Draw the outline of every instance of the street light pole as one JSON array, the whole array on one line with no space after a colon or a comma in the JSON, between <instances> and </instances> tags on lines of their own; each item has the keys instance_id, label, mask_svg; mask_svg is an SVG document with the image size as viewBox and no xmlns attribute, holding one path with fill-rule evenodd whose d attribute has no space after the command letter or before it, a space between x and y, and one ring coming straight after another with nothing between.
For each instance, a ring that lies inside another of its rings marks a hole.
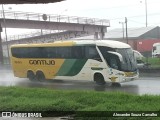
<instances>
[{"instance_id":1,"label":"street light pole","mask_svg":"<svg viewBox=\"0 0 160 120\"><path fill-rule=\"evenodd\" d=\"M128 23L127 18L126 16L125 18L126 30L126 40L128 45L128 30L127 23L128 25L127 21Z\"/></svg>"},{"instance_id":2,"label":"street light pole","mask_svg":"<svg viewBox=\"0 0 160 120\"><path fill-rule=\"evenodd\" d=\"M148 25L148 14L147 11L148 13L147 9L148 11L147 6L147 0L145 0L145 7L146 19L146 28Z\"/></svg>"},{"instance_id":3,"label":"street light pole","mask_svg":"<svg viewBox=\"0 0 160 120\"><path fill-rule=\"evenodd\" d=\"M148 25L148 7L147 0L145 0L144 4L145 6L145 22L147 28ZM141 0L140 3L143 3Z\"/></svg>"}]
</instances>

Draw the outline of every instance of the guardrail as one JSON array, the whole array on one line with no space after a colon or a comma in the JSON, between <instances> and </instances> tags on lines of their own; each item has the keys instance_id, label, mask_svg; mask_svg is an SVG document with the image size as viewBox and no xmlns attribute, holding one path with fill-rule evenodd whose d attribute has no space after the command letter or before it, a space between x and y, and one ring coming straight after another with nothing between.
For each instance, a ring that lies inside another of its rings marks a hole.
<instances>
[{"instance_id":1,"label":"guardrail","mask_svg":"<svg viewBox=\"0 0 160 120\"><path fill-rule=\"evenodd\" d=\"M32 31L32 32L24 33L24 34L18 34L18 35L10 35L10 36L8 36L8 41L12 41L12 40L19 40L19 39L23 39L24 38L36 37L36 36L47 35L47 34L58 33L63 31L58 31L58 30L43 30L43 31ZM5 40L6 38L3 38L2 41L5 42ZM63 30L64 31L64 30Z\"/></svg>"},{"instance_id":2,"label":"guardrail","mask_svg":"<svg viewBox=\"0 0 160 120\"><path fill-rule=\"evenodd\" d=\"M86 24L97 25L110 26L110 21L106 19L99 19L95 18L81 17L72 16L62 15L56 15L48 14L38 13L24 12L16 11L12 11L4 10L6 11L1 10L0 13L0 17L3 18L3 11L5 15L5 19L11 19L28 20L42 21L57 22L62 22L69 23Z\"/></svg>"}]
</instances>

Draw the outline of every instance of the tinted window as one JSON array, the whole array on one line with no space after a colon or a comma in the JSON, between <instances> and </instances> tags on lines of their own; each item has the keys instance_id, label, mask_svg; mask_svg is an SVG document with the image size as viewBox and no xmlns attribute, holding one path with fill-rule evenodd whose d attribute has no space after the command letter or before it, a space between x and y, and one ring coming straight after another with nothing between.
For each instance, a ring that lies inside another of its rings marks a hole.
<instances>
[{"instance_id":1,"label":"tinted window","mask_svg":"<svg viewBox=\"0 0 160 120\"><path fill-rule=\"evenodd\" d=\"M71 47L57 47L56 50L56 58L71 58Z\"/></svg>"},{"instance_id":2,"label":"tinted window","mask_svg":"<svg viewBox=\"0 0 160 120\"><path fill-rule=\"evenodd\" d=\"M96 46L87 46L86 48L85 55L86 53L86 58L91 59L95 59L100 58L99 54L96 48Z\"/></svg>"},{"instance_id":3,"label":"tinted window","mask_svg":"<svg viewBox=\"0 0 160 120\"><path fill-rule=\"evenodd\" d=\"M85 57L85 47L83 46L73 46L72 49L72 55L71 53L72 57L72 58L79 59L84 59Z\"/></svg>"},{"instance_id":4,"label":"tinted window","mask_svg":"<svg viewBox=\"0 0 160 120\"><path fill-rule=\"evenodd\" d=\"M43 48L37 48L39 47L35 48L12 48L11 51L13 56L19 58L39 58L43 57Z\"/></svg>"},{"instance_id":5,"label":"tinted window","mask_svg":"<svg viewBox=\"0 0 160 120\"><path fill-rule=\"evenodd\" d=\"M56 58L73 59L92 59L99 58L100 60L100 57L97 51L95 46L73 46L69 47L67 46L65 47L33 47L17 48L12 48L11 51L13 56L19 58Z\"/></svg>"}]
</instances>

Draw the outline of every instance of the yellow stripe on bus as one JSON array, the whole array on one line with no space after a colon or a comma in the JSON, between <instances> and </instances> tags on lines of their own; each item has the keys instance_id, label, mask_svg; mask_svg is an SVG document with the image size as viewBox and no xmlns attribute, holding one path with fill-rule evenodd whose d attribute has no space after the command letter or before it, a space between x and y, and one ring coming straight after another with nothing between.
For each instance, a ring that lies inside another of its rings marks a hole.
<instances>
[{"instance_id":1,"label":"yellow stripe on bus","mask_svg":"<svg viewBox=\"0 0 160 120\"><path fill-rule=\"evenodd\" d=\"M58 72L65 60L66 59L34 59L36 58L32 59L33 58L27 59L17 59L13 57L12 62L12 67L14 68L14 72L15 76L24 77L24 78L27 77L27 72L28 70L32 70L34 73L35 75L37 71L42 71L44 74L46 78L46 79L50 79L55 77L56 73Z\"/></svg>"},{"instance_id":2,"label":"yellow stripe on bus","mask_svg":"<svg viewBox=\"0 0 160 120\"><path fill-rule=\"evenodd\" d=\"M12 48L17 47L15 48L20 47L46 47L59 46L72 46L76 45L76 42L72 41L58 41L56 42L50 43L36 44L31 44L33 45L29 44L22 44L16 45L12 45Z\"/></svg>"}]
</instances>

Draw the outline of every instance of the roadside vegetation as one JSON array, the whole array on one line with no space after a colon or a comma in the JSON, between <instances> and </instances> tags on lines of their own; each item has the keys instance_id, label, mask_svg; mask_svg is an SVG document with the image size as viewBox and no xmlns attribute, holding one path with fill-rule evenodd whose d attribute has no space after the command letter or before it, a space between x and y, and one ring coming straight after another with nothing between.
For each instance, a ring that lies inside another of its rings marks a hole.
<instances>
[{"instance_id":1,"label":"roadside vegetation","mask_svg":"<svg viewBox=\"0 0 160 120\"><path fill-rule=\"evenodd\" d=\"M139 96L137 95L130 94L119 92L101 92L91 91L65 90L57 90L41 88L32 88L12 87L0 87L0 111L160 111L160 106L159 102L160 100L160 96L146 95ZM90 118L86 118L92 120L97 119L92 117ZM122 117L118 118L116 119L122 119ZM76 114L80 114L82 113L78 113ZM132 119L133 117L129 118ZM142 117L139 118L142 119ZM83 118L78 118L81 119Z\"/></svg>"},{"instance_id":2,"label":"roadside vegetation","mask_svg":"<svg viewBox=\"0 0 160 120\"><path fill-rule=\"evenodd\" d=\"M147 64L148 64L150 68L160 68L160 58L143 58L143 61Z\"/></svg>"}]
</instances>

